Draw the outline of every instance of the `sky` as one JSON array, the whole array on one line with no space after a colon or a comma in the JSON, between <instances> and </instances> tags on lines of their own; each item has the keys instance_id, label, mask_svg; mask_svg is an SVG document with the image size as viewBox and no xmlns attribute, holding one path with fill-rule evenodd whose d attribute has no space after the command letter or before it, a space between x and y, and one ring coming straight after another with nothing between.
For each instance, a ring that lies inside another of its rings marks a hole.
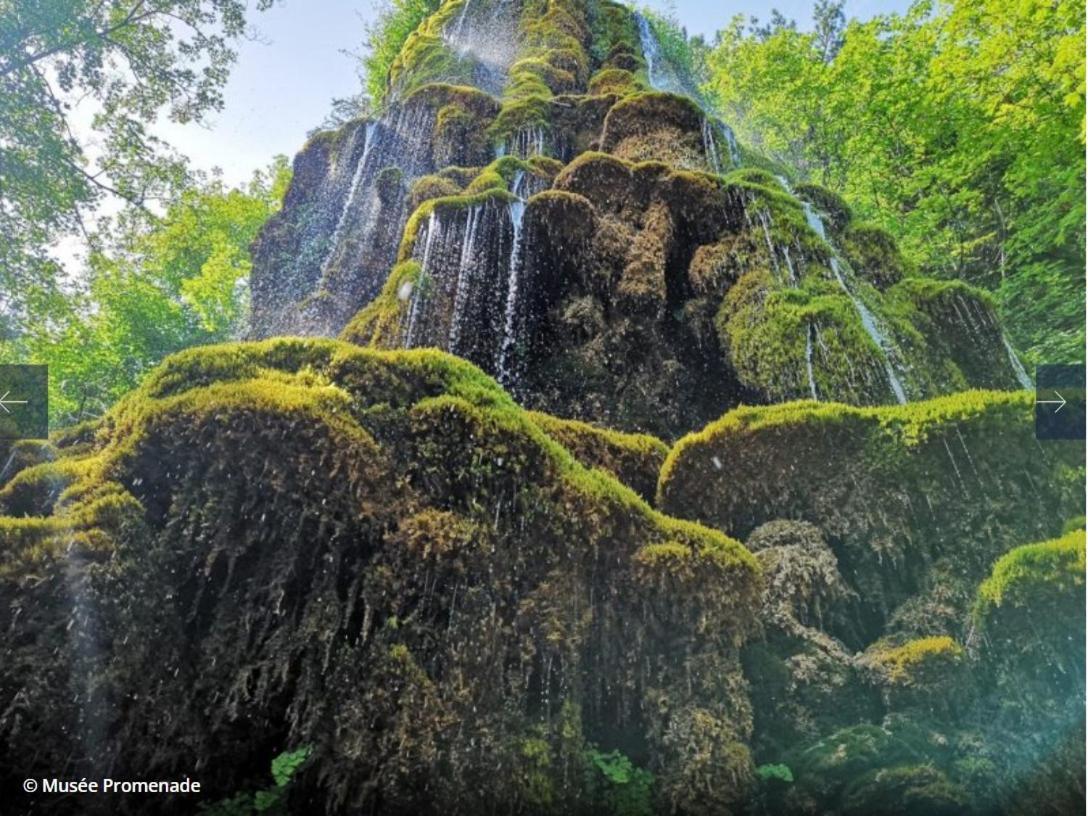
<instances>
[{"instance_id":1,"label":"sky","mask_svg":"<svg viewBox=\"0 0 1088 816\"><path fill-rule=\"evenodd\" d=\"M251 18L258 36L238 43L238 58L226 88L224 110L210 116L206 126L163 123L155 130L202 169L220 168L227 183L242 183L279 153L292 157L305 141L307 132L318 126L330 111L332 98L356 94L360 86L355 59L343 52L360 52L366 22L373 19L379 0L282 0L275 8ZM769 4L752 0L655 0L647 4L664 11L671 10L690 33L711 36L736 13L767 18L774 6L803 27L809 27L813 0L774 0ZM846 15L866 19L880 13L905 11L910 0L847 0Z\"/></svg>"}]
</instances>

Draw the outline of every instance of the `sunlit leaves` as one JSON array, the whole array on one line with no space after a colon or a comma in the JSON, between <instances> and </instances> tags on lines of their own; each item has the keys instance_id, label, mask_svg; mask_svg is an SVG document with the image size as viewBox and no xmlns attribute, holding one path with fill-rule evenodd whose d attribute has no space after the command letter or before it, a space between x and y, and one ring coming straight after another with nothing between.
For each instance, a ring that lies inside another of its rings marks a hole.
<instances>
[{"instance_id":1,"label":"sunlit leaves","mask_svg":"<svg viewBox=\"0 0 1088 816\"><path fill-rule=\"evenodd\" d=\"M747 35L740 17L724 30L710 58L710 86L742 140L798 169L799 173L844 193L858 214L892 231L908 258L930 274L964 278L997 291L1018 345L1036 359L1079 359L1084 335L1084 0L960 0L938 3L920 0L905 13L849 24L835 58L826 60L826 39L785 27Z\"/></svg>"}]
</instances>

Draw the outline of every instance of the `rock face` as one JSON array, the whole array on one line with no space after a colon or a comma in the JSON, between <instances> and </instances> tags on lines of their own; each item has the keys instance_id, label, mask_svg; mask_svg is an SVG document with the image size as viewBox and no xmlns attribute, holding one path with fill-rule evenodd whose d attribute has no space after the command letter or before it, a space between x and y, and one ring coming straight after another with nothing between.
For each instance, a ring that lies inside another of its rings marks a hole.
<instances>
[{"instance_id":1,"label":"rock face","mask_svg":"<svg viewBox=\"0 0 1088 816\"><path fill-rule=\"evenodd\" d=\"M742 652L755 717L752 752L767 775L757 797L761 809L774 814L859 813L970 813L1073 812L1083 805L1084 682L1083 677L1084 531L1061 531L1083 525L1083 447L1042 446L1033 439L1033 396L1025 393L967 392L907 406L863 408L807 402L737 410L676 444L662 469L658 503L669 514L694 519L744 539L764 567L763 630ZM789 783L768 769L790 768Z\"/></svg>"},{"instance_id":2,"label":"rock face","mask_svg":"<svg viewBox=\"0 0 1088 816\"><path fill-rule=\"evenodd\" d=\"M0 444L0 785L11 792L27 777L200 780L212 813L768 816L1070 813L1084 806L1084 447L1034 440L1031 395L1007 390L1026 383L985 296L964 285L914 275L885 233L858 222L835 194L767 171L703 106L662 52L650 21L606 0L450 0L409 37L390 77L390 103L380 117L312 138L299 156L285 205L255 245L253 334L315 334L196 349L172 357L98 422L58 433L47 443ZM191 813L196 799L62 796L17 800L14 813Z\"/></svg>"},{"instance_id":3,"label":"rock face","mask_svg":"<svg viewBox=\"0 0 1088 816\"><path fill-rule=\"evenodd\" d=\"M650 22L607 0L450 0L408 40L391 76L388 108L381 117L314 138L299 156L287 204L258 241L253 280L254 334L327 334L385 348L435 346L471 360L496 377L529 407L672 438L712 420L732 406L806 398L866 405L918 399L970 388L1014 388L1025 381L985 295L964 285L913 276L886 232L856 221L835 194L758 169L767 163L737 145L729 128L708 113L660 48Z\"/></svg>"},{"instance_id":4,"label":"rock face","mask_svg":"<svg viewBox=\"0 0 1088 816\"><path fill-rule=\"evenodd\" d=\"M60 441L50 460L24 468L0 490L5 556L0 574L0 624L5 634L0 680L3 767L25 774L156 779L191 774L220 796L235 792L285 746L310 746L312 773L299 778L292 806L302 812L599 812L591 785L583 785L586 745L601 743L654 766L661 799L693 810L738 801L750 779L750 711L739 664L738 647L756 625L759 567L742 544L706 528L662 516L602 471L584 469L552 436L570 440L583 454L637 474L639 457L655 455L647 441L531 415L469 364L431 351L388 355L330 341L272 341L265 344L201 349L177 356L120 405L88 441ZM69 805L78 811L115 812L125 804L102 800Z\"/></svg>"}]
</instances>

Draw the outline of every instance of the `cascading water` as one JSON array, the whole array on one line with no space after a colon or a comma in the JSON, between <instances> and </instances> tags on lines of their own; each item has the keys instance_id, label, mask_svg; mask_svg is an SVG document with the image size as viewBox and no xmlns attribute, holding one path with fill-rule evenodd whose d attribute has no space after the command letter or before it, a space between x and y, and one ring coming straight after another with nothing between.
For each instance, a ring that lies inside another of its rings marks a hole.
<instances>
[{"instance_id":1,"label":"cascading water","mask_svg":"<svg viewBox=\"0 0 1088 816\"><path fill-rule=\"evenodd\" d=\"M650 22L644 15L636 13L635 17L644 58L647 66L647 76L651 87L655 90L689 97L707 112L713 108L701 93L673 71L662 51L660 44ZM704 117L702 138L707 162L713 172L719 174L724 172L714 133L718 133L727 146L729 159L734 169L741 165L739 148L733 130L727 125L709 113Z\"/></svg>"},{"instance_id":2,"label":"cascading water","mask_svg":"<svg viewBox=\"0 0 1088 816\"><path fill-rule=\"evenodd\" d=\"M469 360L509 383L513 368L511 361L516 344L521 293L519 285L523 247L522 222L526 205L519 192L531 190L533 175L519 172L512 178L511 187L518 197L506 204L496 199L459 209L432 212L419 232L414 256L421 266L417 281L400 299L410 301L403 331L404 347L439 347Z\"/></svg>"},{"instance_id":3,"label":"cascading water","mask_svg":"<svg viewBox=\"0 0 1088 816\"><path fill-rule=\"evenodd\" d=\"M731 127L719 120L715 120L718 129L726 143L728 150L730 159L734 168L740 167L741 163L741 158L739 148L734 131Z\"/></svg>"},{"instance_id":4,"label":"cascading water","mask_svg":"<svg viewBox=\"0 0 1088 816\"><path fill-rule=\"evenodd\" d=\"M814 326L810 323L806 335L806 366L808 383L812 400L818 400L818 396L815 381L813 362L813 338Z\"/></svg>"},{"instance_id":5,"label":"cascading water","mask_svg":"<svg viewBox=\"0 0 1088 816\"><path fill-rule=\"evenodd\" d=\"M647 67L647 74L651 87L659 91L670 91L683 93L683 90L671 87L667 77L660 72L663 61L660 46L649 22L645 16L636 12L634 16L639 32L640 42Z\"/></svg>"},{"instance_id":6,"label":"cascading water","mask_svg":"<svg viewBox=\"0 0 1088 816\"><path fill-rule=\"evenodd\" d=\"M1028 390L1032 390L1035 386L1016 353L1006 335L1002 333L1001 338L1009 360L1011 367L1018 382L1022 389Z\"/></svg>"},{"instance_id":7,"label":"cascading water","mask_svg":"<svg viewBox=\"0 0 1088 816\"><path fill-rule=\"evenodd\" d=\"M455 354L461 353L460 342L461 331L468 295L471 287L473 272L476 268L474 250L474 246L479 224L484 207L478 204L469 210L467 228L457 273L457 284L449 337L448 350Z\"/></svg>"},{"instance_id":8,"label":"cascading water","mask_svg":"<svg viewBox=\"0 0 1088 816\"><path fill-rule=\"evenodd\" d=\"M500 94L506 82L508 70L514 59L518 48L517 27L518 12L517 4L506 0L465 0L460 13L448 23L442 36L445 43L462 60L469 60L473 65L472 81L475 86L492 94Z\"/></svg>"},{"instance_id":9,"label":"cascading water","mask_svg":"<svg viewBox=\"0 0 1088 816\"><path fill-rule=\"evenodd\" d=\"M357 197L361 184L373 170L368 159L376 152L372 150L377 130L380 126L377 121L367 122L363 130L364 138L363 153L356 165L351 184L330 240L329 249L325 256L320 268L322 280L327 276L331 261L340 242L348 216Z\"/></svg>"},{"instance_id":10,"label":"cascading water","mask_svg":"<svg viewBox=\"0 0 1088 816\"><path fill-rule=\"evenodd\" d=\"M513 386L512 355L516 343L520 264L522 253L522 223L526 204L519 198L508 205L511 223L513 227L513 242L507 277L507 294L505 308L503 335L496 368L498 379L505 387Z\"/></svg>"},{"instance_id":11,"label":"cascading water","mask_svg":"<svg viewBox=\"0 0 1088 816\"><path fill-rule=\"evenodd\" d=\"M722 168L717 147L714 136L709 117L704 116L702 126L702 136L704 148L704 153L707 158L708 163L715 174L721 174Z\"/></svg>"},{"instance_id":12,"label":"cascading water","mask_svg":"<svg viewBox=\"0 0 1088 816\"><path fill-rule=\"evenodd\" d=\"M436 241L441 233L441 223L436 212L432 211L428 219L426 230L426 236L419 275L411 293L411 302L408 314L408 320L405 334L404 347L409 348L414 346L420 309L426 285L428 271L430 270L432 253Z\"/></svg>"},{"instance_id":13,"label":"cascading water","mask_svg":"<svg viewBox=\"0 0 1088 816\"><path fill-rule=\"evenodd\" d=\"M907 400L904 387L891 362L891 356L894 352L894 345L880 327L874 315L852 289L842 271L843 262L840 257L837 250L828 238L823 220L809 202L802 202L804 214L808 225L831 249L830 266L839 285L851 301L866 332L876 345L882 356L889 384L898 402L903 405Z\"/></svg>"}]
</instances>

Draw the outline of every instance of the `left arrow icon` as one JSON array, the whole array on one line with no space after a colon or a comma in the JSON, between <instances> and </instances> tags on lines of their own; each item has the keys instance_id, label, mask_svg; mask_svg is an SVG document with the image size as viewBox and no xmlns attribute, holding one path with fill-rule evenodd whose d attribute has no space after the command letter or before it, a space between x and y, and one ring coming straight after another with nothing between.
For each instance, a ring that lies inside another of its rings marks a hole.
<instances>
[{"instance_id":1,"label":"left arrow icon","mask_svg":"<svg viewBox=\"0 0 1088 816\"><path fill-rule=\"evenodd\" d=\"M11 413L9 406L18 405L27 405L27 400L8 399L10 391L6 391L0 398L0 409L9 414Z\"/></svg>"}]
</instances>

